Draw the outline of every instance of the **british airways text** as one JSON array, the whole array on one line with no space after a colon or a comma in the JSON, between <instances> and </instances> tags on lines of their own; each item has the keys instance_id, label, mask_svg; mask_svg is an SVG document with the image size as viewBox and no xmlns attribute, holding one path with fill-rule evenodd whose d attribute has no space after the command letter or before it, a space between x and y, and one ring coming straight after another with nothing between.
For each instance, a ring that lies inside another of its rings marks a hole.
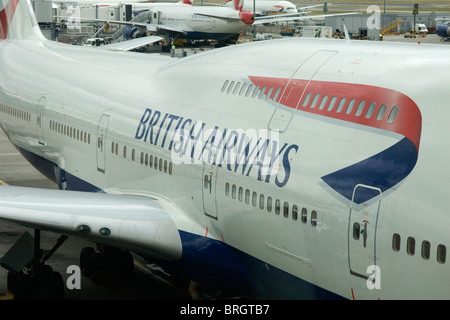
<instances>
[{"instance_id":1,"label":"british airways text","mask_svg":"<svg viewBox=\"0 0 450 320\"><path fill-rule=\"evenodd\" d=\"M200 164L205 163L218 166L246 176L253 176L258 180L270 183L272 178L277 186L282 187L286 185L290 177L292 156L298 152L299 146L295 144L280 143L278 132L272 130L238 129L220 128L219 126L209 127L204 122L147 108L143 114L136 130L135 139L169 150L174 164Z\"/></svg>"}]
</instances>

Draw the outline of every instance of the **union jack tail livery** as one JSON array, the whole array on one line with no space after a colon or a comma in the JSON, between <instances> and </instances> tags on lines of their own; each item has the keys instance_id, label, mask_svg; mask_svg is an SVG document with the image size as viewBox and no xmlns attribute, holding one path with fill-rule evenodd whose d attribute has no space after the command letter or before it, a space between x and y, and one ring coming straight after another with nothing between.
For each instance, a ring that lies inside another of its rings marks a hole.
<instances>
[{"instance_id":1,"label":"union jack tail livery","mask_svg":"<svg viewBox=\"0 0 450 320\"><path fill-rule=\"evenodd\" d=\"M38 39L42 40L45 39L41 32L34 14L33 9L29 0L0 0L0 40L11 39Z\"/></svg>"}]
</instances>

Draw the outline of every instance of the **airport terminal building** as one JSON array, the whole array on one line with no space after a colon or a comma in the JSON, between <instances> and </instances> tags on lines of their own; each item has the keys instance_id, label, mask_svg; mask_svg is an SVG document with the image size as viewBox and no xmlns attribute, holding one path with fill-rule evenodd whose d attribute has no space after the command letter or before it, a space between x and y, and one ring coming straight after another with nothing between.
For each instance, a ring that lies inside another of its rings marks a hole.
<instances>
[{"instance_id":1,"label":"airport terminal building","mask_svg":"<svg viewBox=\"0 0 450 320\"><path fill-rule=\"evenodd\" d=\"M411 32L414 24L414 15L411 13L404 12L406 13L390 13L368 14L359 14L344 16L331 16L325 18L325 25L332 27L333 31L339 30L342 31L344 25L345 25L349 33L357 34L361 28L376 29L378 28L381 32L385 30L389 33L395 33L399 34ZM437 14L433 12L424 12L416 15L416 24L425 24L430 33L434 33L438 25L447 20L450 19L450 13L441 13Z\"/></svg>"}]
</instances>

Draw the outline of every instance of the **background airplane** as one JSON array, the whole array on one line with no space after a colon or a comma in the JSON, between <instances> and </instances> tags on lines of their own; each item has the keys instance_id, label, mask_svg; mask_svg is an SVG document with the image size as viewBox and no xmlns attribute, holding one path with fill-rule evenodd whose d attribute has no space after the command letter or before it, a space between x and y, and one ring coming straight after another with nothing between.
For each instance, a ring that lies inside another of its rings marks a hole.
<instances>
[{"instance_id":1,"label":"background airplane","mask_svg":"<svg viewBox=\"0 0 450 320\"><path fill-rule=\"evenodd\" d=\"M297 7L289 1L282 0L278 1L266 0L268 1L255 1L255 5L256 9L254 13L257 16L262 16L266 15L270 12L287 13L298 13ZM253 12L253 0L243 0L243 11L249 11ZM227 0L227 6L233 6L233 5L231 0Z\"/></svg>"},{"instance_id":2,"label":"background airplane","mask_svg":"<svg viewBox=\"0 0 450 320\"><path fill-rule=\"evenodd\" d=\"M269 13L288 14L305 14L304 10L307 9L317 7L324 6L324 4L305 6L298 7L298 6L289 1L283 0L255 0L255 12L253 5L253 0L243 0L243 11L250 11L255 13L255 16L264 16ZM227 5L232 6L232 0L227 0Z\"/></svg>"},{"instance_id":3,"label":"background airplane","mask_svg":"<svg viewBox=\"0 0 450 320\"><path fill-rule=\"evenodd\" d=\"M133 27L125 32L125 38L133 38L137 36L143 36L148 32L159 34L165 37L168 44L174 38L181 38L189 40L200 40L207 39L225 41L235 37L249 25L253 24L254 16L252 13L244 12L239 4L239 0L234 0L235 8L222 7L200 6L193 6L189 5L181 6L170 6L154 7L147 12L142 12L141 15L146 15L149 22L122 21L95 19L87 19L76 17L61 17L59 18L76 19L83 21L97 21L109 23L114 23L131 26Z\"/></svg>"}]
</instances>

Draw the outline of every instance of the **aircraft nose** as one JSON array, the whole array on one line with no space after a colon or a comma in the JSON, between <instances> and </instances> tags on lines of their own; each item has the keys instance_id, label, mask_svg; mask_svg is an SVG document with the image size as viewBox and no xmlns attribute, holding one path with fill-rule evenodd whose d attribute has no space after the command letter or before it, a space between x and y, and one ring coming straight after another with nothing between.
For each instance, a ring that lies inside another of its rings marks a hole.
<instances>
[{"instance_id":1,"label":"aircraft nose","mask_svg":"<svg viewBox=\"0 0 450 320\"><path fill-rule=\"evenodd\" d=\"M253 24L254 20L254 14L250 12L245 12L241 11L240 13L239 11L239 15L241 19L245 24L249 25Z\"/></svg>"}]
</instances>

